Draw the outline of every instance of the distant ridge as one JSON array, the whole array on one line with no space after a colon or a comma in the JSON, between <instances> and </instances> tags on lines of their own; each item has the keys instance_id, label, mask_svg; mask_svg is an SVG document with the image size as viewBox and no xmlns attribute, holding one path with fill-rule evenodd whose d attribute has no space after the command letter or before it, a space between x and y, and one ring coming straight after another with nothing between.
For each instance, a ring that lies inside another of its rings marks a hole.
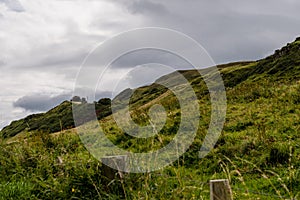
<instances>
[{"instance_id":1,"label":"distant ridge","mask_svg":"<svg viewBox=\"0 0 300 200\"><path fill-rule=\"evenodd\" d=\"M256 61L244 61L218 65L218 67L222 75L225 87L230 88L234 87L243 82L249 79L257 81L267 78L273 81L289 81L300 80L300 37L293 42L288 44L280 49L276 50L273 54L263 59ZM72 105L71 101L64 101L59 105L45 113L30 115L20 120L14 121L9 125L3 128L0 133L3 138L12 137L24 131L42 131L52 133L67 129L73 128L74 124L72 112ZM168 96L167 89L156 83L151 84L151 85L138 88L134 90L128 88L115 97L114 101L121 101L130 98L131 93L135 94L131 97L132 108L138 109L143 105L152 101L157 101L163 95ZM193 86L199 86L199 88L196 92L199 97L207 94L206 86L201 82L201 78L196 70L183 70L179 72L187 78ZM97 115L99 120L111 115L110 103L110 99L102 99L95 103ZM157 80L167 79L165 80L176 79L176 73L172 73L162 77ZM84 103L82 106L87 106Z\"/></svg>"}]
</instances>

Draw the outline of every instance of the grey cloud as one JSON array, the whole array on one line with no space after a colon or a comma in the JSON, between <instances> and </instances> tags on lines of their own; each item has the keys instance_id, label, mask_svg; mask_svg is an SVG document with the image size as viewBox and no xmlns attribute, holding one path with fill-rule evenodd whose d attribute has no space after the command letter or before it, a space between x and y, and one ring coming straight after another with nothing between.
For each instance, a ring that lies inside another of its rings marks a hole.
<instances>
[{"instance_id":1,"label":"grey cloud","mask_svg":"<svg viewBox=\"0 0 300 200\"><path fill-rule=\"evenodd\" d=\"M125 80L127 80L129 83L130 88L135 88L140 87L145 85L149 85L153 83L159 78L167 74L173 73L174 69L168 67L161 64L157 64L151 63L153 64L146 64L134 69L128 73L128 74Z\"/></svg>"},{"instance_id":2,"label":"grey cloud","mask_svg":"<svg viewBox=\"0 0 300 200\"><path fill-rule=\"evenodd\" d=\"M36 112L37 111L47 111L61 103L66 100L70 100L72 98L73 94L69 93L64 93L66 94L62 94L54 96L53 96L42 94L37 94L27 95L20 98L13 103L13 106L17 108L22 108L28 111ZM112 96L112 92L108 91L97 91L95 94L96 101L102 98L111 98Z\"/></svg>"},{"instance_id":3,"label":"grey cloud","mask_svg":"<svg viewBox=\"0 0 300 200\"><path fill-rule=\"evenodd\" d=\"M28 111L46 111L56 106L62 102L66 100L70 100L71 99L71 95L69 94L63 94L55 96L51 97L53 96L45 95L34 94L32 95L28 95L20 98L16 101L13 103L14 107L19 107L24 109Z\"/></svg>"},{"instance_id":4,"label":"grey cloud","mask_svg":"<svg viewBox=\"0 0 300 200\"><path fill-rule=\"evenodd\" d=\"M300 32L299 28L300 26L300 21L283 16L257 15L241 14L239 15L229 14L215 21L215 26L211 28L211 32L203 33L212 37L206 36L204 38L204 43L207 44L207 48L218 63L222 62L238 60L253 60L262 58L271 53L277 48L279 48L288 42L293 41ZM199 41L202 38L198 37Z\"/></svg>"},{"instance_id":5,"label":"grey cloud","mask_svg":"<svg viewBox=\"0 0 300 200\"><path fill-rule=\"evenodd\" d=\"M20 0L0 0L0 3L4 3L8 9L16 12L21 12L25 11L24 7L22 5L19 1Z\"/></svg>"},{"instance_id":6,"label":"grey cloud","mask_svg":"<svg viewBox=\"0 0 300 200\"><path fill-rule=\"evenodd\" d=\"M153 0L116 0L113 2L120 5L128 11L133 14L151 14L149 13L156 14L165 14L169 13L167 8L161 1ZM105 0L107 1L109 0Z\"/></svg>"},{"instance_id":7,"label":"grey cloud","mask_svg":"<svg viewBox=\"0 0 300 200\"><path fill-rule=\"evenodd\" d=\"M95 99L98 100L102 99L103 98L112 98L112 92L110 91L96 91L95 95Z\"/></svg>"},{"instance_id":8,"label":"grey cloud","mask_svg":"<svg viewBox=\"0 0 300 200\"><path fill-rule=\"evenodd\" d=\"M216 63L225 63L230 61L259 59L264 57L283 45L287 42L292 41L300 34L300 14L296 7L299 6L299 2L291 3L282 0L275 4L273 1L266 1L262 2L257 0L246 2L234 0L226 1L195 1L168 0L164 1L160 1L161 6L168 9L168 13L164 15L154 14L154 12L143 12L143 7L136 13L143 16L145 22L144 26L157 26L164 27L180 31L192 37L206 48ZM134 4L126 0L121 2L117 1L121 6L129 8ZM148 0L147 2L157 4L158 0ZM136 5L135 9L140 8Z\"/></svg>"},{"instance_id":9,"label":"grey cloud","mask_svg":"<svg viewBox=\"0 0 300 200\"><path fill-rule=\"evenodd\" d=\"M109 21L104 21L103 18L96 18L90 25L91 28L97 28L101 30L102 29L113 29L111 30L123 28L126 30L126 26L128 25L122 23L118 21L116 21L113 19L107 20Z\"/></svg>"},{"instance_id":10,"label":"grey cloud","mask_svg":"<svg viewBox=\"0 0 300 200\"><path fill-rule=\"evenodd\" d=\"M131 13L136 14L141 14L150 13L159 15L163 15L168 14L168 11L166 7L162 4L155 2L147 0L135 0L127 3L127 8Z\"/></svg>"},{"instance_id":11,"label":"grey cloud","mask_svg":"<svg viewBox=\"0 0 300 200\"><path fill-rule=\"evenodd\" d=\"M0 67L5 65L6 64L5 61L4 61L0 59Z\"/></svg>"},{"instance_id":12,"label":"grey cloud","mask_svg":"<svg viewBox=\"0 0 300 200\"><path fill-rule=\"evenodd\" d=\"M65 29L65 32L60 41L49 41L42 45L37 45L23 53L28 55L21 60L15 59L12 63L10 67L20 68L20 67L33 70L42 71L48 70L53 71L64 71L64 69L71 69L69 68L77 69L81 65L85 58L95 46L108 37L106 35L91 33L86 33L81 30L76 22L71 20L65 20L63 24ZM31 38L29 39L33 40L36 38ZM34 41L31 42L34 43Z\"/></svg>"},{"instance_id":13,"label":"grey cloud","mask_svg":"<svg viewBox=\"0 0 300 200\"><path fill-rule=\"evenodd\" d=\"M88 51L76 52L71 52L65 51L58 46L57 50L59 53L46 56L38 63L34 66L35 65L30 65L30 67L41 67L45 68L51 66L53 71L53 67L58 66L56 67L67 66L80 66L84 59L88 54Z\"/></svg>"},{"instance_id":14,"label":"grey cloud","mask_svg":"<svg viewBox=\"0 0 300 200\"><path fill-rule=\"evenodd\" d=\"M157 63L169 66L175 69L193 68L192 67L192 66L180 57L169 52L163 51L164 50L150 49L143 49L139 50L133 51L120 57L112 63L111 67L114 68L130 68L141 65L149 63Z\"/></svg>"},{"instance_id":15,"label":"grey cloud","mask_svg":"<svg viewBox=\"0 0 300 200\"><path fill-rule=\"evenodd\" d=\"M29 68L35 68L39 71L39 68L47 68L51 67L52 71L55 67L60 68L63 66L66 67L79 67L84 60L85 57L89 54L90 50L90 48L88 48L89 44L86 44L85 48L82 48L81 44L77 44L77 45L71 42L69 43L54 44L43 48L34 50L37 52L39 51L44 53L39 56L39 58L35 59L35 62L31 63L31 61L28 61L28 64ZM79 38L83 40L84 42L84 38Z\"/></svg>"}]
</instances>

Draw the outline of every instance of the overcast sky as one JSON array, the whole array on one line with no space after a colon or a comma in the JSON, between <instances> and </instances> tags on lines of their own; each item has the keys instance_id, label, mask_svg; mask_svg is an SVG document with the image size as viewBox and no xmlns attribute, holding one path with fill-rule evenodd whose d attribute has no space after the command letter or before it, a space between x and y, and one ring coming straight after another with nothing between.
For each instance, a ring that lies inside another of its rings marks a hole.
<instances>
[{"instance_id":1,"label":"overcast sky","mask_svg":"<svg viewBox=\"0 0 300 200\"><path fill-rule=\"evenodd\" d=\"M205 48L216 63L224 63L242 60L254 60L262 58L289 42L293 41L300 33L300 0L253 0L249 1L233 0L217 0L213 1L197 0L91 0L0 0L0 82L1 86L0 101L0 128L8 124L13 120L21 118L31 113L45 111L64 100L70 98L75 82L76 75L84 58L100 43L118 33L132 29L152 26L173 29L188 35L193 38ZM127 58L120 62L102 88L100 88L97 97L108 96L111 90L110 83L119 79L125 71L131 78L134 73L128 71L128 67L139 62L132 62ZM136 70L137 76L128 82L133 86L143 83L141 70ZM142 56L147 62L147 51ZM152 70L143 70L148 74ZM142 55L136 55L139 59Z\"/></svg>"}]
</instances>

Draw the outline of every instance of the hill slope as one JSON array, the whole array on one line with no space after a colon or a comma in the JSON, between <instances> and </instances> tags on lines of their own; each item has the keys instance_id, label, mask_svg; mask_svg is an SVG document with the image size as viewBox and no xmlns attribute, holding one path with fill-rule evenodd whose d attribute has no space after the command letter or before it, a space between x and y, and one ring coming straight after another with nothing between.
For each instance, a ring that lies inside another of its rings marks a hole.
<instances>
[{"instance_id":1,"label":"hill slope","mask_svg":"<svg viewBox=\"0 0 300 200\"><path fill-rule=\"evenodd\" d=\"M242 82L248 79L259 81L259 79L267 78L271 81L293 81L300 79L300 38L297 38L296 41L278 50L276 50L274 54L264 59L254 62L238 62L218 66L223 78L224 83L226 88L231 88L236 86ZM66 101L45 113L31 115L23 119L12 122L9 126L4 127L1 132L1 135L5 137L10 137L26 130L29 131L37 130L44 131L51 133L74 127L71 102ZM151 85L135 89L131 102L133 108L144 105L150 101L154 100L166 92L167 92L167 89L155 83ZM193 70L178 71L187 78L196 89L198 96L200 96L207 93L206 86L197 72ZM96 105L97 115L100 120L110 114L110 108L108 104L102 105L100 100ZM119 94L114 100L117 101L130 98L130 93L134 90L128 89ZM167 82L177 78L176 72L157 79L157 81L165 81ZM168 98L167 94L164 98Z\"/></svg>"},{"instance_id":2,"label":"hill slope","mask_svg":"<svg viewBox=\"0 0 300 200\"><path fill-rule=\"evenodd\" d=\"M259 81L259 79L264 79L266 78L271 81L285 81L300 80L300 38L297 38L295 42L291 43L279 50L276 50L274 54L264 59L254 62L239 62L222 65L219 65L218 67L222 75L225 87L230 88L234 87L248 79ZM26 130L31 131L37 130L51 133L66 129L73 128L74 125L72 113L71 102L65 101L60 105L45 113L31 115L23 119L12 122L10 125L2 129L1 134L4 137L10 137ZM131 99L131 108L137 108L159 97L168 91L167 89L155 83L151 85L135 89L133 97ZM191 70L178 71L185 76L192 84L198 96L202 98L204 94L208 94L207 88L199 75L197 71ZM107 116L111 113L109 105L96 104L97 115L99 119ZM131 89L127 89L119 94L114 100L119 101L123 99L130 98ZM173 73L156 80L169 82L176 79L176 73ZM169 98L170 93L163 98Z\"/></svg>"},{"instance_id":3,"label":"hill slope","mask_svg":"<svg viewBox=\"0 0 300 200\"><path fill-rule=\"evenodd\" d=\"M1 135L5 138L14 136L22 132L31 131L41 131L49 133L52 133L64 130L74 128L74 123L72 111L72 101L64 101L59 105L45 113L35 114L29 116L23 119L14 121L8 126L4 127L1 132ZM88 103L79 104L78 107L85 108L88 106L95 106L97 114L99 120L111 114L110 105L110 99L105 99L100 100L94 104L86 104Z\"/></svg>"},{"instance_id":4,"label":"hill slope","mask_svg":"<svg viewBox=\"0 0 300 200\"><path fill-rule=\"evenodd\" d=\"M41 199L93 199L97 198L102 199L209 199L209 187L208 180L228 178L233 190L234 199L297 199L300 194L300 150L299 146L300 118L300 83L299 68L300 42L298 38L296 41L277 51L273 55L259 61L232 63L218 66L221 72L226 87L227 97L227 113L225 126L214 149L203 159L199 159L198 155L210 121L211 106L209 93L202 79L196 71L192 70L179 71L189 80L197 95L200 111L199 125L196 137L188 151L171 165L156 172L140 174L127 174L122 181L116 179L107 186L105 177L101 175L103 170L102 164L87 151L88 145L83 145L78 135L71 131L66 131L61 134L49 134L42 131L30 131L25 141L14 137L0 141L0 198L9 199L30 199L34 197ZM157 80L154 84L133 90L128 89L119 94L113 101L122 102L129 99L131 93L130 103L131 116L136 123L143 125L149 124L148 110L155 104L162 104L167 112L167 119L163 128L154 136L147 138L139 138L133 137L120 129L110 114L110 100L101 100L97 103L98 117L107 137L116 145L131 152L147 152L160 149L170 142L177 132L180 122L181 114L177 99L172 92L157 83L178 79L178 73L172 73ZM72 122L72 118L65 117L71 113L70 101L64 103L44 114L34 115L22 120L13 123L1 132L7 137L17 134L29 127L36 127L40 130L43 125L47 132L51 132L50 125L55 125L53 131L62 129L58 119ZM79 105L79 109L83 109L94 104ZM54 123L48 124L51 119L58 120ZM19 142L9 143L11 138ZM96 141L94 137L89 137L90 141ZM86 133L86 137L93 136Z\"/></svg>"}]
</instances>

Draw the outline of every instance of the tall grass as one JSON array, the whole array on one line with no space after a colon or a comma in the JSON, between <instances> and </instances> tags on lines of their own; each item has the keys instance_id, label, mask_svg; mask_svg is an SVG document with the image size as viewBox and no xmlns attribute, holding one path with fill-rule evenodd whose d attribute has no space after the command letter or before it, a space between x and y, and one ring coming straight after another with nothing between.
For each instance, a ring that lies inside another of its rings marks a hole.
<instances>
[{"instance_id":1,"label":"tall grass","mask_svg":"<svg viewBox=\"0 0 300 200\"><path fill-rule=\"evenodd\" d=\"M235 199L253 199L298 198L300 190L299 174L300 162L299 156L300 104L300 89L299 82L283 80L275 82L270 78L262 76L250 78L234 87L227 87L228 109L225 127L213 151L202 160L197 157L210 120L210 111L209 94L203 93L199 101L201 115L197 135L193 143L185 154L181 156L177 162L159 171L140 174L128 174L122 179L116 179L108 184L102 174L102 164L91 156L81 142L79 137L72 130L50 135L43 132L30 132L11 139L0 140L0 198L5 199L209 199L209 189L208 180L213 179L226 178L230 180ZM115 144L124 149L135 152L147 152L154 149L158 149L167 144L173 139L179 124L180 115L178 106L174 96L163 96L159 99L161 104L167 106L168 119L162 130L153 137L146 139L140 139L129 136L119 129L111 116L101 120L107 137ZM147 117L139 118L144 113L157 101L153 98L162 94L155 95L152 90L147 97L135 99L132 109L132 115L140 124L147 124ZM143 108L141 102L146 103Z\"/></svg>"}]
</instances>

